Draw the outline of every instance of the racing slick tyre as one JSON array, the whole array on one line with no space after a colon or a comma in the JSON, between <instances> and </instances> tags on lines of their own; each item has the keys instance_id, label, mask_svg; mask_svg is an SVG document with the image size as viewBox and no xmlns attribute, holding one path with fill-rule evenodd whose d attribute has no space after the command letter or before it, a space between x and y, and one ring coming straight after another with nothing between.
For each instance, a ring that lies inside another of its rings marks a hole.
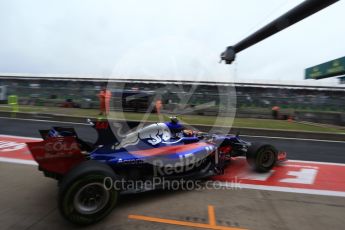
<instances>
[{"instance_id":1,"label":"racing slick tyre","mask_svg":"<svg viewBox=\"0 0 345 230\"><path fill-rule=\"evenodd\" d=\"M116 205L119 191L114 188L113 183L119 179L108 165L96 161L90 160L81 163L70 171L62 180L59 187L59 195L58 202L59 210L64 218L75 224L86 225L94 223L99 221L108 215Z\"/></svg>"},{"instance_id":2,"label":"racing slick tyre","mask_svg":"<svg viewBox=\"0 0 345 230\"><path fill-rule=\"evenodd\" d=\"M274 166L276 164L278 152L274 146L268 144L254 143L249 147L249 148L247 152L246 157L248 163L255 171L260 172L267 172L271 170Z\"/></svg>"}]
</instances>

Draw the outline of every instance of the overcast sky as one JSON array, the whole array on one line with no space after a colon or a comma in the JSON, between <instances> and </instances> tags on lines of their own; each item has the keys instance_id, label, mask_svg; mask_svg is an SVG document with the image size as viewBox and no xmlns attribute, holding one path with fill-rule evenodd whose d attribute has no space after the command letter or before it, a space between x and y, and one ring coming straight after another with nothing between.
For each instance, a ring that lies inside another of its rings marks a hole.
<instances>
[{"instance_id":1,"label":"overcast sky","mask_svg":"<svg viewBox=\"0 0 345 230\"><path fill-rule=\"evenodd\" d=\"M0 0L0 73L64 74L130 78L150 78L227 81L267 80L302 81L305 68L333 59L345 56L345 2L341 1L272 37L240 53L234 65L228 66L218 63L220 54L226 46L234 44L270 21L303 1L297 0L244 0L240 1L228 0L107 0L58 0L54 1L38 0Z\"/></svg>"}]
</instances>

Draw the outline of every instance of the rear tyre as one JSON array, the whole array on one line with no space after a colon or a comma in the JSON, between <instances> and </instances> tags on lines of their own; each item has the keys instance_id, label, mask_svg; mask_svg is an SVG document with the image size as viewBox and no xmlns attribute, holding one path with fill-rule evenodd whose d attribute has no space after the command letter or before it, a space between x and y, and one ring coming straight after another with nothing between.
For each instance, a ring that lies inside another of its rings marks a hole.
<instances>
[{"instance_id":1,"label":"rear tyre","mask_svg":"<svg viewBox=\"0 0 345 230\"><path fill-rule=\"evenodd\" d=\"M271 170L274 166L276 164L278 151L276 150L274 146L267 144L253 143L249 148L247 152L246 157L248 163L255 171L260 172L267 172Z\"/></svg>"},{"instance_id":2,"label":"rear tyre","mask_svg":"<svg viewBox=\"0 0 345 230\"><path fill-rule=\"evenodd\" d=\"M119 193L119 191L114 189L112 185L118 178L109 166L95 161L90 160L82 163L70 171L61 181L59 191L59 210L63 217L75 224L84 225L92 224L99 221L108 215L116 205Z\"/></svg>"}]
</instances>

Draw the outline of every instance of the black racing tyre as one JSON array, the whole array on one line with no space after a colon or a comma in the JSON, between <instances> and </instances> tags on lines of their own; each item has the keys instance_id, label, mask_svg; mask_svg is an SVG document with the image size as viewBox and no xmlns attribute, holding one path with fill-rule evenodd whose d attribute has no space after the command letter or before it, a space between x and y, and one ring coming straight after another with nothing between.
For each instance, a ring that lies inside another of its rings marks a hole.
<instances>
[{"instance_id":1,"label":"black racing tyre","mask_svg":"<svg viewBox=\"0 0 345 230\"><path fill-rule=\"evenodd\" d=\"M58 202L59 210L63 217L75 224L82 225L92 224L99 221L108 215L116 205L119 193L112 184L119 179L108 165L96 161L90 160L82 163L71 170L62 180L59 186L59 195Z\"/></svg>"},{"instance_id":2,"label":"black racing tyre","mask_svg":"<svg viewBox=\"0 0 345 230\"><path fill-rule=\"evenodd\" d=\"M268 144L254 143L249 147L249 148L247 152L246 157L248 163L255 171L260 172L267 172L271 170L274 166L276 164L278 152L274 146Z\"/></svg>"}]
</instances>

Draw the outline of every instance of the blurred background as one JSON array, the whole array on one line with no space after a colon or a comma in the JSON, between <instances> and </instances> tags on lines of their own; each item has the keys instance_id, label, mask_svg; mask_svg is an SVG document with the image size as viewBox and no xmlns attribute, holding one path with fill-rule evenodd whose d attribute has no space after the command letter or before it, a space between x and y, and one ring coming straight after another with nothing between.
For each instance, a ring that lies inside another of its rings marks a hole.
<instances>
[{"instance_id":1,"label":"blurred background","mask_svg":"<svg viewBox=\"0 0 345 230\"><path fill-rule=\"evenodd\" d=\"M339 126L345 126L345 109L344 105L345 95L345 87L337 86L318 86L294 85L267 83L258 83L240 82L231 84L219 82L215 83L205 82L181 82L146 80L114 80L94 78L73 78L29 76L0 76L1 98L0 112L11 112L13 108L9 104L9 95L17 96L18 112L63 114L76 116L93 117L99 115L100 101L99 94L103 87L111 85L108 89L111 93L110 106L111 111L122 111L132 116L128 118L138 120L146 113L156 114L157 93L159 90L162 113L177 115L184 109L184 115L196 115L206 117L221 116L223 110L220 99L222 91L218 88L223 87L223 91L235 89L235 97L229 99L236 101L236 117L240 126L252 126L251 119L260 119L286 121L287 129L290 122L301 122L305 124L318 126L317 123ZM187 102L181 105L181 96L190 98ZM197 88L191 94L191 89L197 84ZM265 125L259 122L256 126L260 127ZM199 123L207 122L201 118ZM214 104L206 104L212 102Z\"/></svg>"}]
</instances>

